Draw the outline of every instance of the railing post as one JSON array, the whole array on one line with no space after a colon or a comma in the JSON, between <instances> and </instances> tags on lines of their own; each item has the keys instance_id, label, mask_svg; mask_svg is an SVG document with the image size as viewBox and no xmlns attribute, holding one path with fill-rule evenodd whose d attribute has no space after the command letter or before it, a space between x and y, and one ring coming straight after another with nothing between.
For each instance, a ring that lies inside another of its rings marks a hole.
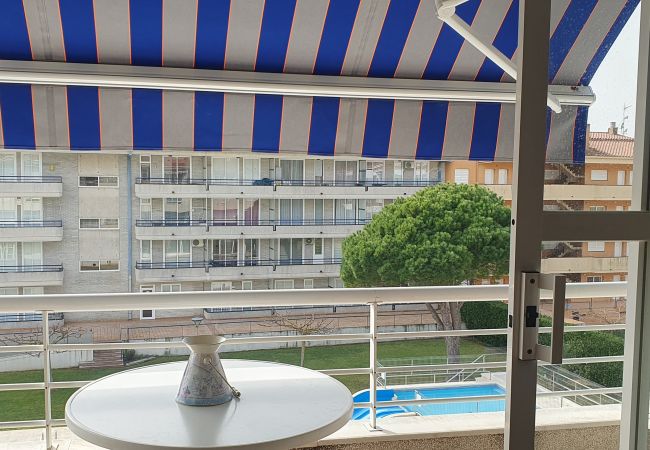
<instances>
[{"instance_id":1,"label":"railing post","mask_svg":"<svg viewBox=\"0 0 650 450\"><path fill-rule=\"evenodd\" d=\"M43 349L44 381L44 389L45 425L45 436L46 450L52 450L52 428L51 424L52 420L51 395L51 388L50 390L51 378L50 341L49 332L49 311L42 311L43 337L42 339Z\"/></svg>"},{"instance_id":2,"label":"railing post","mask_svg":"<svg viewBox=\"0 0 650 450\"><path fill-rule=\"evenodd\" d=\"M378 305L374 302L370 304L370 318L369 322L370 334L370 346L369 350L370 356L370 378L369 382L370 396L370 417L372 430L377 428L376 419L377 421L377 390L376 386L377 374L377 311Z\"/></svg>"}]
</instances>

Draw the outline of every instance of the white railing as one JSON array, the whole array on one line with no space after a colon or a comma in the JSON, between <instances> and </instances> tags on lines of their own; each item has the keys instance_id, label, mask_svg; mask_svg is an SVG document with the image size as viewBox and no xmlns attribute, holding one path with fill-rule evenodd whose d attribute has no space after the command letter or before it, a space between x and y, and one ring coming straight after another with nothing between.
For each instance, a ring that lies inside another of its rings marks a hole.
<instances>
[{"instance_id":1,"label":"white railing","mask_svg":"<svg viewBox=\"0 0 650 450\"><path fill-rule=\"evenodd\" d=\"M489 400L503 400L506 396L464 397L432 399L377 401L376 389L379 372L388 373L440 370L471 370L504 368L504 362L476 362L453 364L429 364L410 366L378 367L377 346L380 341L387 340L459 336L463 337L506 334L508 329L453 330L406 332L380 332L377 324L378 306L382 304L409 304L508 300L508 285L481 285L475 286L292 290L238 291L171 293L142 293L5 296L0 297L0 313L38 312L42 315L43 343L39 344L0 346L0 354L23 352L43 353L44 382L28 383L0 384L0 391L33 390L45 390L45 420L0 422L0 429L45 427L46 448L51 449L52 427L65 425L64 419L52 419L51 390L82 387L91 381L51 381L50 351L130 349L168 349L185 347L180 341L126 342L90 344L74 343L49 343L48 313L59 312L127 311L137 309L170 309L237 307L328 306L369 305L369 333L362 333L280 336L242 337L229 339L228 344L250 344L319 341L352 341L367 340L370 344L370 358L368 367L321 370L328 375L369 375L370 402L355 403L356 407L369 407L371 427L376 428L377 407L438 403L450 403ZM577 283L567 285L566 298L619 297L627 294L625 281L608 283ZM623 392L621 387L614 388L582 389L539 393L538 397L563 397L590 394L615 394ZM622 362L623 356L566 358L564 364ZM624 324L566 327L565 332L623 330ZM550 292L542 291L542 298L550 298ZM550 328L541 328L540 332L550 332Z\"/></svg>"}]
</instances>

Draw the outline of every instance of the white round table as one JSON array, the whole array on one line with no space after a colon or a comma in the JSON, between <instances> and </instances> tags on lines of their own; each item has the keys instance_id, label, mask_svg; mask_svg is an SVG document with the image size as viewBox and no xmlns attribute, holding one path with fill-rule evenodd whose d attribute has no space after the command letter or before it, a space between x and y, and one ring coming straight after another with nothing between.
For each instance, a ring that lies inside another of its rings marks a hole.
<instances>
[{"instance_id":1,"label":"white round table","mask_svg":"<svg viewBox=\"0 0 650 450\"><path fill-rule=\"evenodd\" d=\"M111 375L91 383L80 389L68 400L65 410L65 421L70 430L83 439L96 445L114 450L207 449L287 449L313 443L339 429L350 419L353 403L349 390L337 380L315 371L290 365L244 360L222 360L228 379L242 394L240 399L235 399L223 405L204 407L179 405L174 401L186 362L169 363L130 370Z\"/></svg>"}]
</instances>

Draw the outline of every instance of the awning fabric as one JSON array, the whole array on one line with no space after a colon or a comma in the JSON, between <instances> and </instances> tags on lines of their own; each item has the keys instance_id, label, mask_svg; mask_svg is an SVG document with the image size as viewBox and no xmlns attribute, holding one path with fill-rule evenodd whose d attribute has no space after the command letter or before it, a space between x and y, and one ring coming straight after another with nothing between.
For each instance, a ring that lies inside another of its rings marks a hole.
<instances>
[{"instance_id":1,"label":"awning fabric","mask_svg":"<svg viewBox=\"0 0 650 450\"><path fill-rule=\"evenodd\" d=\"M2 0L0 7L0 59L112 64L344 76L504 82L514 81L437 17L434 0ZM245 151L305 155L440 159L505 160L512 159L514 104L349 99L149 90L0 84L1 147L7 149ZM553 0L549 84L586 86L640 0ZM470 24L474 33L512 59L517 51L518 0L471 0L457 8L458 15ZM587 107L565 106L560 114L549 113L548 160L560 162L584 162Z\"/></svg>"}]
</instances>

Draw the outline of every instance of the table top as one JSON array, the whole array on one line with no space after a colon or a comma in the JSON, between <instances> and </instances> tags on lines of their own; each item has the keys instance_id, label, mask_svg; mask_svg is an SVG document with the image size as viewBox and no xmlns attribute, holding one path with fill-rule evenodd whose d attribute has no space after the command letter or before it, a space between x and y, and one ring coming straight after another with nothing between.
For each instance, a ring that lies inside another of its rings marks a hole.
<instances>
[{"instance_id":1,"label":"table top","mask_svg":"<svg viewBox=\"0 0 650 450\"><path fill-rule=\"evenodd\" d=\"M69 400L65 409L66 425L78 436L91 443L114 450L211 449L285 449L313 443L341 428L350 419L353 403L349 390L337 380L315 371L291 365L245 360L221 360L228 379L243 395L223 405L205 407L180 405L174 401L187 362L168 363L129 370L105 377L81 388Z\"/></svg>"}]
</instances>

